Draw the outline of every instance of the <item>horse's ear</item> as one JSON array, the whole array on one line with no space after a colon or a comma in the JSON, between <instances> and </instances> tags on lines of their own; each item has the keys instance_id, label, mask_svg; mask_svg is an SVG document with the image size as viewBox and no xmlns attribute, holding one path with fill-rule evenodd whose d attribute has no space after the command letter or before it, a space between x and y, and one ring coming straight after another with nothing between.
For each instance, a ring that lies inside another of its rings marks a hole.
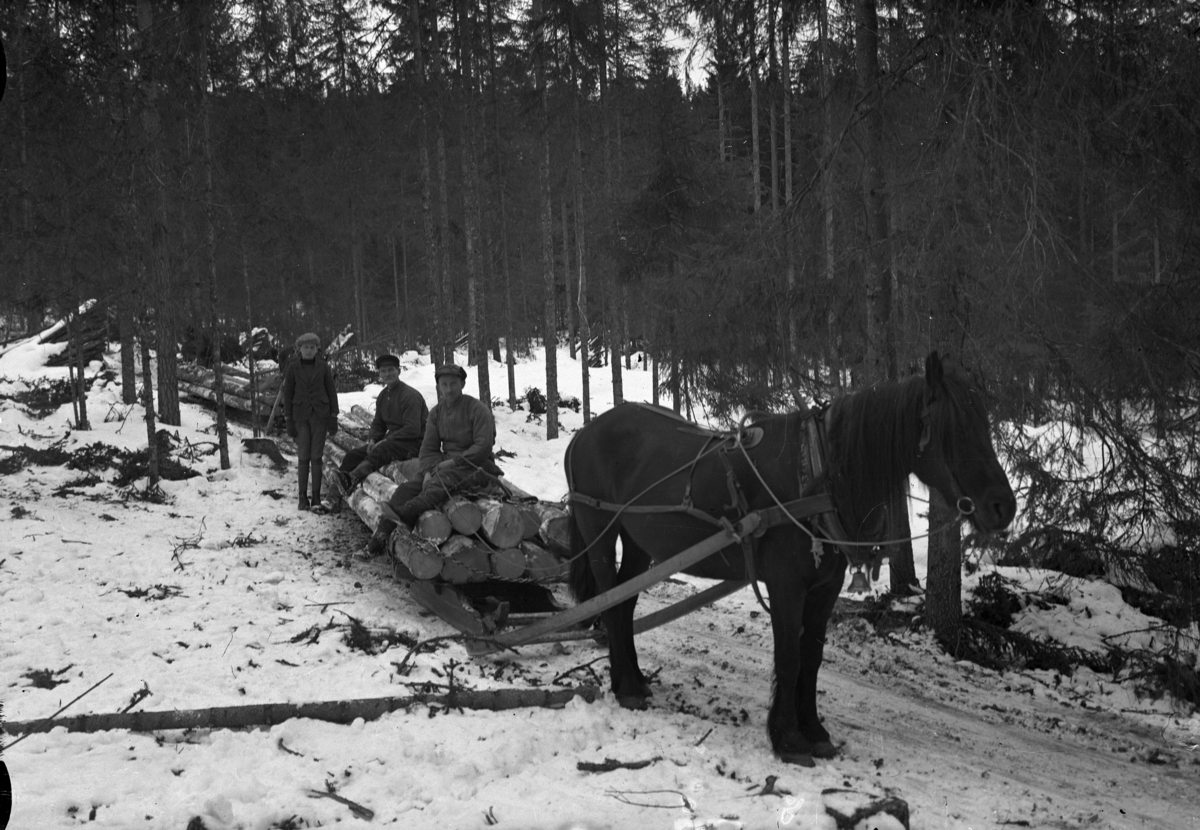
<instances>
[{"instance_id":1,"label":"horse's ear","mask_svg":"<svg viewBox=\"0 0 1200 830\"><path fill-rule=\"evenodd\" d=\"M935 349L927 356L925 364L925 371L926 385L935 398L938 391L942 389L943 385L943 363L938 353Z\"/></svg>"}]
</instances>

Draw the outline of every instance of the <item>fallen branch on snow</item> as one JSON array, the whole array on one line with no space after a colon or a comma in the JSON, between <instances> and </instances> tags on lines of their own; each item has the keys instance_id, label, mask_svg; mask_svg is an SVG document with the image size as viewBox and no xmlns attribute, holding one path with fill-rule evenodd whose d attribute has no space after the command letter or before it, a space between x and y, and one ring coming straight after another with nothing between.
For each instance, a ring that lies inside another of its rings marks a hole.
<instances>
[{"instance_id":1,"label":"fallen branch on snow","mask_svg":"<svg viewBox=\"0 0 1200 830\"><path fill-rule=\"evenodd\" d=\"M600 694L595 686L579 686L558 690L510 688L491 690L456 690L448 694L417 694L400 697L367 698L288 704L255 704L187 710L97 714L82 715L55 721L44 719L4 723L4 729L11 735L45 732L61 726L72 732L92 732L108 730L151 731L178 729L227 729L277 725L293 718L306 718L336 723L348 724L359 718L370 721L389 713L416 705L424 705L494 711L538 706L552 708L561 707L577 696L590 703Z\"/></svg>"}]
</instances>

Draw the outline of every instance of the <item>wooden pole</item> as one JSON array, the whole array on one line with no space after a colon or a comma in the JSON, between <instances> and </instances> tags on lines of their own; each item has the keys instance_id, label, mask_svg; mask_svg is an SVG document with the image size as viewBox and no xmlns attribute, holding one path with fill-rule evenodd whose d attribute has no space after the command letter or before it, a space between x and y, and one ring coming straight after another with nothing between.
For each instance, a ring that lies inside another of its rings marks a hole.
<instances>
[{"instance_id":1,"label":"wooden pole","mask_svg":"<svg viewBox=\"0 0 1200 830\"><path fill-rule=\"evenodd\" d=\"M359 718L370 721L389 713L419 705L494 711L536 706L560 708L577 696L592 703L598 695L598 688L588 685L557 690L512 688L488 690L453 690L446 694L417 694L400 697L367 698L299 703L270 703L183 710L90 714L56 720L48 719L5 723L4 728L10 735L45 732L61 726L72 732L93 732L109 730L125 730L143 732L173 729L228 729L278 725L294 718L316 719L335 723L348 724Z\"/></svg>"}]
</instances>

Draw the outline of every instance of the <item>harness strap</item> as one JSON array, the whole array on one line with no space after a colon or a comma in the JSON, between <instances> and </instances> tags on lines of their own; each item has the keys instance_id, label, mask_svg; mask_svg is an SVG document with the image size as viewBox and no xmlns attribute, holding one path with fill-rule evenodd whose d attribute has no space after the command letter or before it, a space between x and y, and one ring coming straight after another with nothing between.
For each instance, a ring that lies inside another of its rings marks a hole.
<instances>
[{"instance_id":1,"label":"harness strap","mask_svg":"<svg viewBox=\"0 0 1200 830\"><path fill-rule=\"evenodd\" d=\"M755 557L755 540L757 536L752 533L741 536L741 542L748 580L752 586L757 600L764 610L770 615L770 607L763 597L758 584ZM722 450L718 454L726 471L726 482L731 501L731 508L737 510L740 515L748 515L749 506L729 458L729 451ZM728 521L723 519L723 524L728 532L732 532L732 526Z\"/></svg>"},{"instance_id":2,"label":"harness strap","mask_svg":"<svg viewBox=\"0 0 1200 830\"><path fill-rule=\"evenodd\" d=\"M871 556L863 554L858 546L846 544L850 539L843 526L836 510L832 508L815 520L828 538L836 543L837 547L853 566L862 566L871 560ZM825 455L825 449L827 445L827 427L825 413L819 413L808 420L809 451L814 483L823 480L827 474ZM820 552L814 546L814 555L818 557L818 566Z\"/></svg>"}]
</instances>

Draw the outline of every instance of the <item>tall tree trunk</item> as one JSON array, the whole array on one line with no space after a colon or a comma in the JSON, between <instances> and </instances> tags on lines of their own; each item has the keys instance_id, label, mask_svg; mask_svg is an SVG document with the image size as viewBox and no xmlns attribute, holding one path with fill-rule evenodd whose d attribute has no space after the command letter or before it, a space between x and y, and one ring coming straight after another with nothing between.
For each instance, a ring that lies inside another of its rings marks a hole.
<instances>
[{"instance_id":1,"label":"tall tree trunk","mask_svg":"<svg viewBox=\"0 0 1200 830\"><path fill-rule=\"evenodd\" d=\"M784 160L785 236L785 272L786 286L784 312L786 317L785 378L791 377L787 371L798 358L797 353L798 336L795 306L797 268L795 242L796 211L793 204L794 192L792 127L792 90L790 52L790 44L794 22L791 3L784 5L780 54L781 58Z\"/></svg>"},{"instance_id":2,"label":"tall tree trunk","mask_svg":"<svg viewBox=\"0 0 1200 830\"><path fill-rule=\"evenodd\" d=\"M509 409L516 409L515 358L515 331L512 282L509 258L507 219L507 203L499 119L499 106L494 15L494 0L487 0L488 32L489 77L491 97L492 133L491 151L493 159L492 170L494 177L497 201L499 205L497 236L499 240L500 266L503 282L505 317L504 340Z\"/></svg>"},{"instance_id":3,"label":"tall tree trunk","mask_svg":"<svg viewBox=\"0 0 1200 830\"><path fill-rule=\"evenodd\" d=\"M883 154L882 98L879 81L878 46L878 18L875 0L856 0L856 54L859 94L868 101L868 109L864 117L861 143L863 156L863 192L868 241L868 264L865 279L865 293L867 309L867 373L869 382L893 380L896 376L896 361L892 314L892 278Z\"/></svg>"},{"instance_id":4,"label":"tall tree trunk","mask_svg":"<svg viewBox=\"0 0 1200 830\"><path fill-rule=\"evenodd\" d=\"M830 61L830 43L828 21L828 0L820 0L819 17L821 52L820 78L822 155L824 162L821 172L822 236L824 256L824 275L831 285L835 279L836 269L834 239L835 224L834 220L832 159L833 149L832 103ZM836 387L841 388L840 332L835 313L835 304L831 303L827 315L826 341L828 345L829 369Z\"/></svg>"},{"instance_id":5,"label":"tall tree trunk","mask_svg":"<svg viewBox=\"0 0 1200 830\"><path fill-rule=\"evenodd\" d=\"M565 298L564 306L568 343L569 356L573 359L577 357L577 346L576 339L578 332L576 321L576 298L577 294L574 288L575 281L572 269L570 252L571 244L571 235L569 230L568 201L565 197L561 204L561 217L562 251L564 270Z\"/></svg>"},{"instance_id":6,"label":"tall tree trunk","mask_svg":"<svg viewBox=\"0 0 1200 830\"><path fill-rule=\"evenodd\" d=\"M469 301L474 310L470 317L470 342L476 361L478 397L490 410L492 405L486 305L489 293L486 279L487 271L483 267L483 242L479 154L480 132L476 113L478 109L474 64L473 5L461 0L460 5L463 34L461 75L462 79L463 157L464 220L466 227L468 282Z\"/></svg>"},{"instance_id":7,"label":"tall tree trunk","mask_svg":"<svg viewBox=\"0 0 1200 830\"><path fill-rule=\"evenodd\" d=\"M206 273L205 288L206 309L213 357L216 422L220 469L230 469L227 415L224 398L224 365L222 359L223 336L218 314L217 266L213 182L213 166L211 140L211 99L208 93L209 73L207 41L211 10L211 0L199 0L184 7L193 44L196 87L199 98L201 127L199 138L202 144L201 157L203 166L202 187L203 212L205 225L204 244Z\"/></svg>"},{"instance_id":8,"label":"tall tree trunk","mask_svg":"<svg viewBox=\"0 0 1200 830\"><path fill-rule=\"evenodd\" d=\"M749 0L748 7L750 15L750 50L748 66L750 95L751 121L751 157L753 200L754 211L758 213L762 207L762 196L760 138L760 119L758 93L758 70L757 43L755 35L757 18L756 9L756 0Z\"/></svg>"},{"instance_id":9,"label":"tall tree trunk","mask_svg":"<svg viewBox=\"0 0 1200 830\"><path fill-rule=\"evenodd\" d=\"M119 267L122 274L122 287L116 298L120 349L122 392L122 402L128 406L137 403L136 352L134 310L134 290L129 265L123 262Z\"/></svg>"},{"instance_id":10,"label":"tall tree trunk","mask_svg":"<svg viewBox=\"0 0 1200 830\"><path fill-rule=\"evenodd\" d=\"M936 490L930 488L928 523L930 532L927 556L928 563L925 602L927 623L944 647L953 654L957 643L961 620L962 587L961 582L962 553L961 536L961 522L957 520L957 510L946 502ZM938 257L939 265L934 274L936 281L930 292L929 314L931 347L945 353L950 351L961 331L959 300L959 283L964 273L952 251L943 250Z\"/></svg>"},{"instance_id":11,"label":"tall tree trunk","mask_svg":"<svg viewBox=\"0 0 1200 830\"><path fill-rule=\"evenodd\" d=\"M249 386L251 414L252 433L254 437L260 437L260 424L257 401L258 384L257 379L257 363L254 312L252 301L251 285L245 248L245 241L243 237L241 244L241 251L243 278L246 297L247 327L248 331L247 346L247 360L250 381Z\"/></svg>"},{"instance_id":12,"label":"tall tree trunk","mask_svg":"<svg viewBox=\"0 0 1200 830\"><path fill-rule=\"evenodd\" d=\"M925 599L925 615L927 624L943 647L951 654L955 654L961 629L962 569L961 523L956 521L957 511L947 503L936 489L930 488L927 587Z\"/></svg>"},{"instance_id":13,"label":"tall tree trunk","mask_svg":"<svg viewBox=\"0 0 1200 830\"><path fill-rule=\"evenodd\" d=\"M875 0L856 0L856 53L859 93L869 104L864 118L861 142L864 168L863 193L868 240L868 260L865 284L867 327L866 379L868 383L894 380L897 374L892 297L893 280L883 156L883 123L878 58L878 16ZM910 593L916 580L911 541L904 541L890 546L890 586L893 593L903 595ZM907 507L898 502L889 509L889 536L906 540L910 535Z\"/></svg>"},{"instance_id":14,"label":"tall tree trunk","mask_svg":"<svg viewBox=\"0 0 1200 830\"><path fill-rule=\"evenodd\" d=\"M600 30L600 63L599 70L601 137L603 148L604 193L605 204L599 214L604 217L602 233L610 233L612 225L611 218L615 209L614 170L610 141L609 111L608 56L609 41L608 36L607 5L603 0L600 4L601 21ZM611 297L610 308L614 311L605 318L611 355L611 364L613 399L614 406L623 402L623 383L621 357L625 345L621 330L624 314L626 293L623 286L618 285L617 275L611 267L605 270L606 294Z\"/></svg>"},{"instance_id":15,"label":"tall tree trunk","mask_svg":"<svg viewBox=\"0 0 1200 830\"><path fill-rule=\"evenodd\" d=\"M558 438L557 340L554 297L553 202L551 193L548 94L545 67L546 51L544 26L545 22L543 0L533 0L532 7L535 72L538 95L539 161L539 188L540 186L543 275L546 292L543 311L547 410L546 417L547 439Z\"/></svg>"},{"instance_id":16,"label":"tall tree trunk","mask_svg":"<svg viewBox=\"0 0 1200 830\"><path fill-rule=\"evenodd\" d=\"M157 428L155 416L152 359L150 348L151 331L144 325L139 327L139 340L141 349L144 419L146 425L148 442L148 490L156 486L159 480L159 459L156 435Z\"/></svg>"},{"instance_id":17,"label":"tall tree trunk","mask_svg":"<svg viewBox=\"0 0 1200 830\"><path fill-rule=\"evenodd\" d=\"M452 274L450 252L450 235L447 156L446 152L445 123L446 95L442 82L440 39L437 14L433 13L430 17L433 59L430 66L436 105L435 132L436 158L440 207L439 218L439 228L441 240L441 292L443 297L444 325L441 333L442 347L446 362L454 362L457 327L453 297Z\"/></svg>"},{"instance_id":18,"label":"tall tree trunk","mask_svg":"<svg viewBox=\"0 0 1200 830\"><path fill-rule=\"evenodd\" d=\"M443 337L444 321L447 311L442 293L442 282L439 266L442 260L439 251L439 239L436 231L432 193L432 171L430 145L429 106L429 92L424 63L424 51L419 6L421 0L411 0L411 17L413 29L414 63L417 77L420 130L419 147L419 166L423 225L432 310L428 331L430 358L435 365L447 362L447 356L443 349Z\"/></svg>"},{"instance_id":19,"label":"tall tree trunk","mask_svg":"<svg viewBox=\"0 0 1200 830\"><path fill-rule=\"evenodd\" d=\"M168 245L167 199L162 145L163 139L159 109L159 80L156 74L157 62L153 43L154 13L150 0L137 0L138 29L143 51L141 85L142 99L141 119L144 158L145 210L149 271L149 276L153 289L151 297L157 353L158 396L159 418L165 423L177 426L180 422L176 359L177 338L175 331Z\"/></svg>"}]
</instances>

